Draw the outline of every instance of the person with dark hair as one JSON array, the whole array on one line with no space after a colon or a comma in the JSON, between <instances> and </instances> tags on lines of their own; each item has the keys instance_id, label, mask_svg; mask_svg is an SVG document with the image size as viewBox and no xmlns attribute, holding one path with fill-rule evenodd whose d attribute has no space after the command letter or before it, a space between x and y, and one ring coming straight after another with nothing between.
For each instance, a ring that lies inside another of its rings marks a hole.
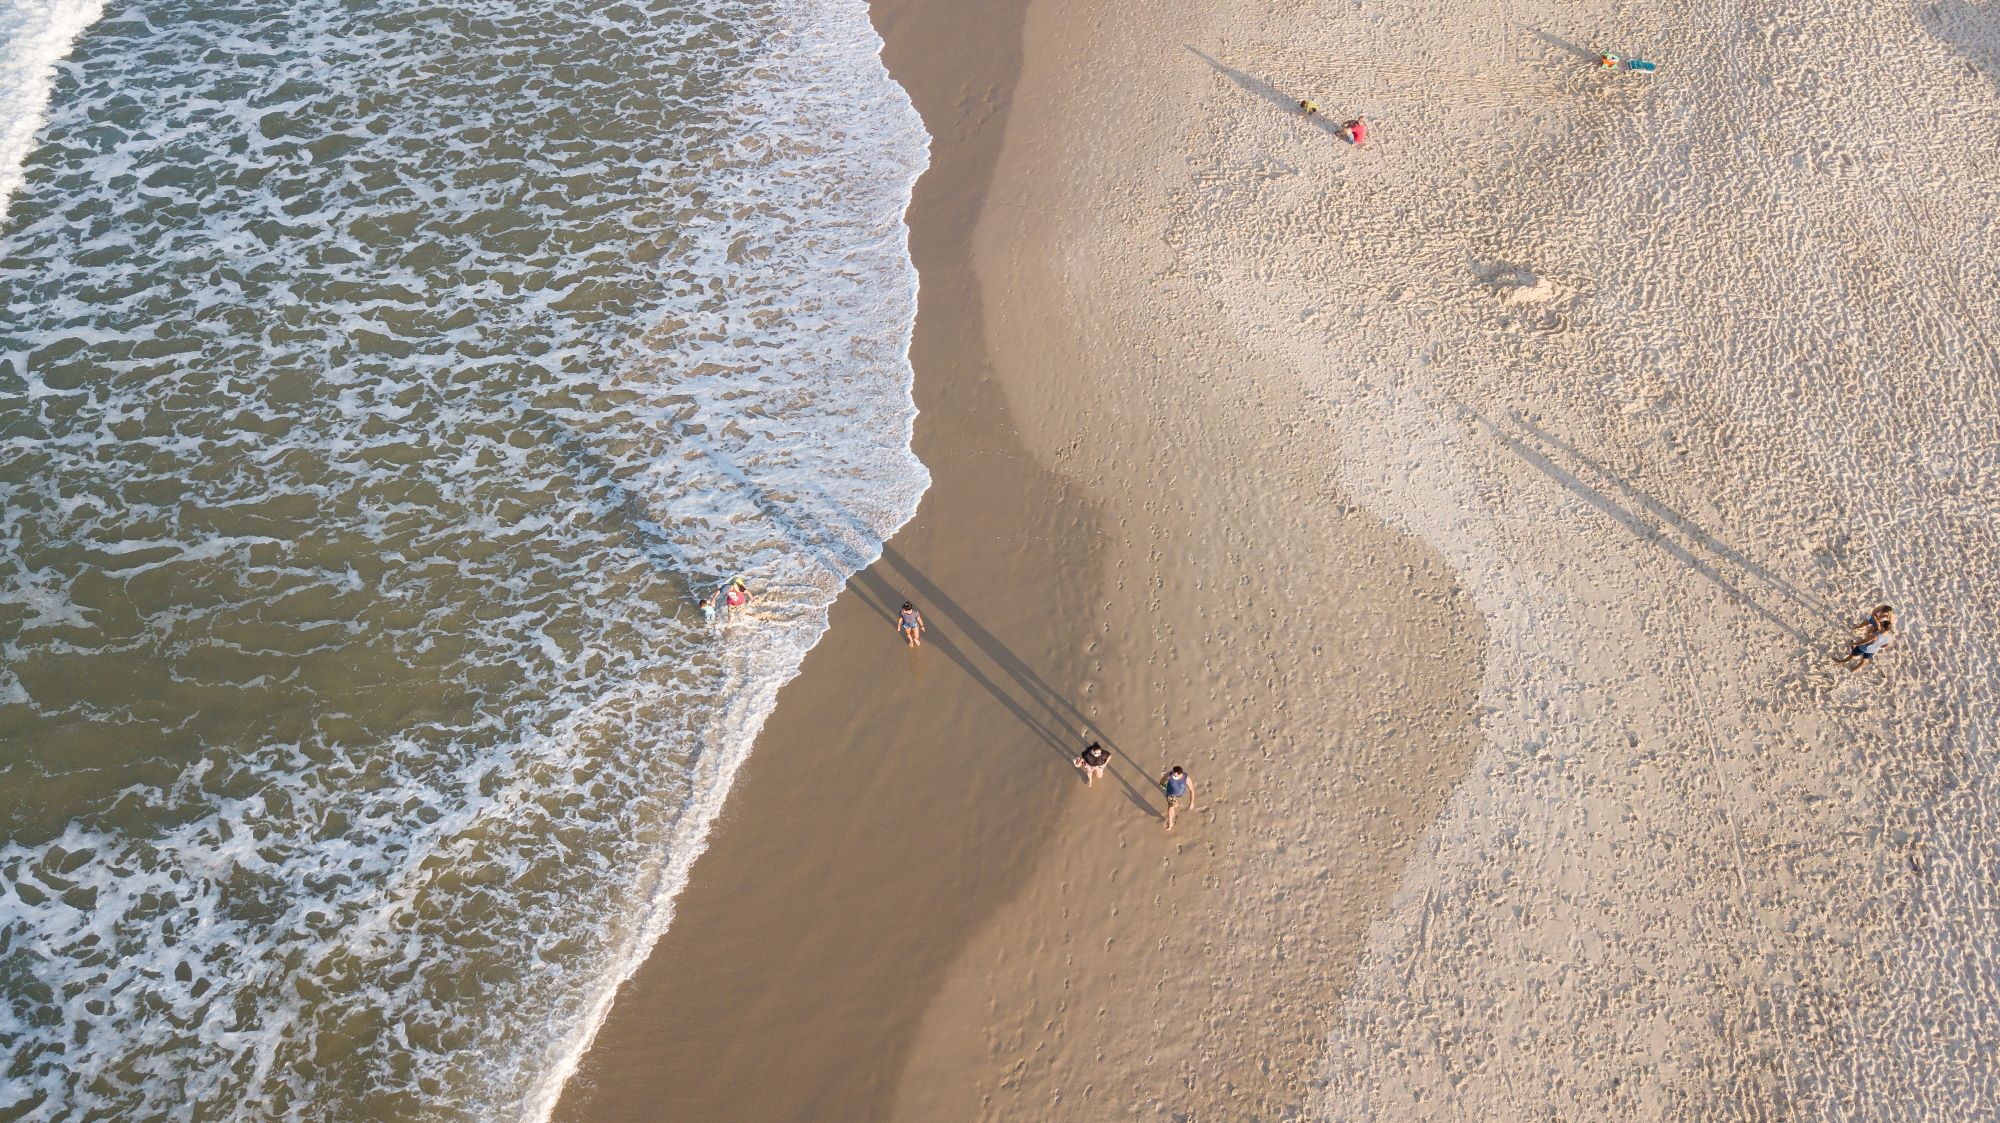
<instances>
[{"instance_id":1,"label":"person with dark hair","mask_svg":"<svg viewBox=\"0 0 2000 1123\"><path fill-rule=\"evenodd\" d=\"M1086 787L1091 786L1094 780L1102 775L1108 763L1110 755L1100 742L1092 741L1073 762L1082 772L1086 780Z\"/></svg>"},{"instance_id":2,"label":"person with dark hair","mask_svg":"<svg viewBox=\"0 0 2000 1123\"><path fill-rule=\"evenodd\" d=\"M905 638L907 647L914 648L921 646L921 634L926 629L922 616L909 601L904 601L896 621L897 630Z\"/></svg>"},{"instance_id":3,"label":"person with dark hair","mask_svg":"<svg viewBox=\"0 0 2000 1123\"><path fill-rule=\"evenodd\" d=\"M1160 778L1160 786L1166 798L1165 829L1170 832L1173 828L1177 809L1181 802L1186 801L1189 812L1195 810L1195 794L1192 782L1181 766L1176 765Z\"/></svg>"},{"instance_id":4,"label":"person with dark hair","mask_svg":"<svg viewBox=\"0 0 2000 1123\"><path fill-rule=\"evenodd\" d=\"M1357 117L1344 123L1342 129L1345 138L1356 147L1364 146L1366 137L1367 126L1364 118Z\"/></svg>"},{"instance_id":5,"label":"person with dark hair","mask_svg":"<svg viewBox=\"0 0 2000 1123\"><path fill-rule=\"evenodd\" d=\"M1835 656L1835 661L1847 666L1850 672L1857 671L1868 664L1878 654L1896 641L1894 610L1890 605L1881 605L1872 611L1867 619L1857 626L1858 640L1846 656Z\"/></svg>"}]
</instances>

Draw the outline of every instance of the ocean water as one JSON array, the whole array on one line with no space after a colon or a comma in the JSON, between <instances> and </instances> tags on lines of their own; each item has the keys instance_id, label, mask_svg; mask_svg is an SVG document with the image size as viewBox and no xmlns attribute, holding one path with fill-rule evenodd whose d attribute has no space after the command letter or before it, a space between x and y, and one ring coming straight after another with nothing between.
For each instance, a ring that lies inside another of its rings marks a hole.
<instances>
[{"instance_id":1,"label":"ocean water","mask_svg":"<svg viewBox=\"0 0 2000 1123\"><path fill-rule=\"evenodd\" d=\"M928 477L910 451L909 337L916 291L901 217L928 146L915 112L882 68L863 0L659 0L610 4L114 0L103 9L0 0L8 9L0 251L0 1080L0 1120L531 1120L544 1118L621 982L671 920L671 903L777 691L822 632L832 597L913 511ZM691 597L740 572L760 595L745 620L705 627Z\"/></svg>"}]
</instances>

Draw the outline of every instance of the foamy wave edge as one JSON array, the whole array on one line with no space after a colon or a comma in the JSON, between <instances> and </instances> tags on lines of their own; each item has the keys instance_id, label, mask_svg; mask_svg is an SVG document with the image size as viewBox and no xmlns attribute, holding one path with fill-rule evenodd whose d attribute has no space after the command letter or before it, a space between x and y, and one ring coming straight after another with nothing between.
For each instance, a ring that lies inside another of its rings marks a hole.
<instances>
[{"instance_id":1,"label":"foamy wave edge","mask_svg":"<svg viewBox=\"0 0 2000 1123\"><path fill-rule=\"evenodd\" d=\"M103 15L103 0L7 0L8 6L0 12L0 106L9 110L0 120L0 226L4 226L10 200L23 181L22 167L44 122L58 63L67 56L79 34Z\"/></svg>"},{"instance_id":2,"label":"foamy wave edge","mask_svg":"<svg viewBox=\"0 0 2000 1123\"><path fill-rule=\"evenodd\" d=\"M522 1113L523 1123L547 1123L611 1012L617 993L647 960L671 926L677 898L688 882L693 865L706 849L709 833L783 686L797 677L805 656L829 630L830 603L820 609L809 640L795 650L788 670L750 682L725 708L718 723L720 752L705 754L693 784L697 796L672 831L666 863L645 913L635 919L627 945L600 980L573 1033L552 1051L555 1059ZM884 45L871 20L867 0L851 0L819 7L807 0L784 5L800 36L811 36L825 24L842 24L855 43L866 47L873 80L883 84L903 121L884 125L912 148L900 196L903 236L903 287L895 295L902 305L901 348L905 393L909 398L903 434L906 459L915 474L902 513L877 542L862 565L844 577L843 583L880 558L884 543L912 518L930 483L929 473L912 448L917 409L913 397L915 373L909 357L915 326L919 277L909 254L907 215L917 181L928 168L930 137L907 93L890 75L880 56Z\"/></svg>"}]
</instances>

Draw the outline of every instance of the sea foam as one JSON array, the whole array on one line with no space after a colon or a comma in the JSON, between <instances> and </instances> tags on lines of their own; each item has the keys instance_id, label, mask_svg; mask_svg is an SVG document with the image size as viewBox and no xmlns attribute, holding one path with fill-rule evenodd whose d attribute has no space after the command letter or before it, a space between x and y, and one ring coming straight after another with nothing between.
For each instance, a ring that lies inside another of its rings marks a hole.
<instances>
[{"instance_id":1,"label":"sea foam","mask_svg":"<svg viewBox=\"0 0 2000 1123\"><path fill-rule=\"evenodd\" d=\"M57 63L67 54L76 37L102 14L102 0L7 0L0 8L0 228L4 228L9 199L21 183L21 166L30 152L54 83Z\"/></svg>"},{"instance_id":2,"label":"sea foam","mask_svg":"<svg viewBox=\"0 0 2000 1123\"><path fill-rule=\"evenodd\" d=\"M887 76L861 0L565 7L508 0L438 9L256 3L225 14L173 1L108 17L88 32L0 249L0 469L0 729L9 741L0 865L0 1031L15 1045L0 1114L29 1119L299 1119L543 1119L617 989L658 938L737 767L844 583L912 513L929 477L911 453L909 342L916 288L901 217L928 143L909 101ZM741 572L761 594L749 620L710 630L690 598Z\"/></svg>"}]
</instances>

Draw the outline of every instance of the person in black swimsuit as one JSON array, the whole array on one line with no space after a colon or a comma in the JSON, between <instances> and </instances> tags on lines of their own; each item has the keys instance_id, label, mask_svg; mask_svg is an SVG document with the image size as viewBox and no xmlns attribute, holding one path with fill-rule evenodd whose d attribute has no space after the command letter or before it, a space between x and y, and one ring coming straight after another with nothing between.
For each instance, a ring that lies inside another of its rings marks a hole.
<instances>
[{"instance_id":1,"label":"person in black swimsuit","mask_svg":"<svg viewBox=\"0 0 2000 1123\"><path fill-rule=\"evenodd\" d=\"M1094 741L1082 751L1082 755L1074 759L1074 763L1084 774L1087 787L1092 785L1094 779L1102 775L1111 755L1099 742Z\"/></svg>"}]
</instances>

